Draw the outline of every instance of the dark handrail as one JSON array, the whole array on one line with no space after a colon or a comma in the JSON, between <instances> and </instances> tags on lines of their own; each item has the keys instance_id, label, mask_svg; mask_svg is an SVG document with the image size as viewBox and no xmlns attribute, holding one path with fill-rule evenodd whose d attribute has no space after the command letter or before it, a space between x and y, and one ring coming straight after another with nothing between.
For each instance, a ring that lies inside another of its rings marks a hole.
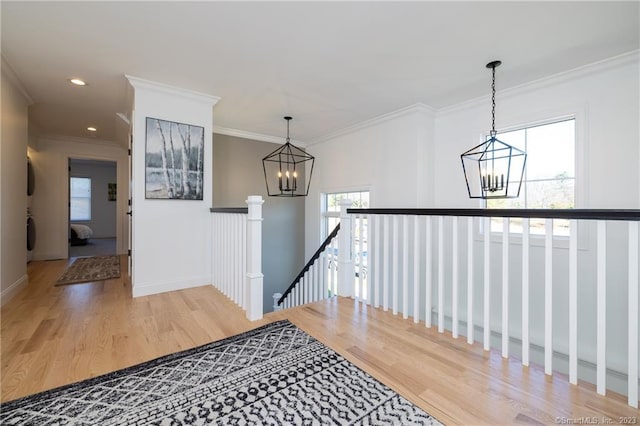
<instances>
[{"instance_id":1,"label":"dark handrail","mask_svg":"<svg viewBox=\"0 0 640 426\"><path fill-rule=\"evenodd\" d=\"M640 210L636 209L447 209L393 208L377 208L371 209L353 208L349 208L346 213L353 214L400 215L457 216L492 217L548 218L555 219L576 219L599 220L617 220L640 221Z\"/></svg>"},{"instance_id":2,"label":"dark handrail","mask_svg":"<svg viewBox=\"0 0 640 426\"><path fill-rule=\"evenodd\" d=\"M215 208L214 207L210 208L210 213L235 213L248 214L248 207L237 207L219 208Z\"/></svg>"},{"instance_id":3,"label":"dark handrail","mask_svg":"<svg viewBox=\"0 0 640 426\"><path fill-rule=\"evenodd\" d=\"M332 239L336 236L340 228L340 223L338 223L334 229L324 241L319 248L303 268L280 298L277 303L279 306L283 303L286 297L295 287L299 281L309 269L314 262L318 259L320 255L326 248L330 243Z\"/></svg>"}]
</instances>

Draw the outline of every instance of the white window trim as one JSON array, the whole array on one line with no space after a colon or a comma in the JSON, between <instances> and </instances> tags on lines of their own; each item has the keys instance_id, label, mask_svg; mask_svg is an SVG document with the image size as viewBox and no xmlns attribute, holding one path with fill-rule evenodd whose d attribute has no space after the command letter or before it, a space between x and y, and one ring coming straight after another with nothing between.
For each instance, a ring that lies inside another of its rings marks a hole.
<instances>
[{"instance_id":1,"label":"white window trim","mask_svg":"<svg viewBox=\"0 0 640 426\"><path fill-rule=\"evenodd\" d=\"M320 224L319 229L320 233L319 235L320 241L324 241L324 240L332 230L327 229L325 218L330 217L340 217L340 211L332 212L327 212L327 194L345 193L368 192L369 194L369 204L371 207L372 201L372 187L368 185L366 186L356 186L342 187L335 189L327 189L319 191L320 201L319 203L320 207Z\"/></svg>"}]
</instances>

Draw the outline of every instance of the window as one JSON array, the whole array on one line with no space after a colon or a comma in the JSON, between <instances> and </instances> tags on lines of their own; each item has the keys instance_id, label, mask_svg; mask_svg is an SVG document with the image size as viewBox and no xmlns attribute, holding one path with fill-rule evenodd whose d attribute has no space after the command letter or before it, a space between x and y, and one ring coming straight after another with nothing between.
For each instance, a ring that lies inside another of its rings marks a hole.
<instances>
[{"instance_id":1,"label":"window","mask_svg":"<svg viewBox=\"0 0 640 426\"><path fill-rule=\"evenodd\" d=\"M352 208L369 208L369 191L361 191L359 192L327 193L323 195L321 216L322 216L321 236L323 241L339 222L340 207L338 203L343 199L349 199L353 201Z\"/></svg>"},{"instance_id":2,"label":"window","mask_svg":"<svg viewBox=\"0 0 640 426\"><path fill-rule=\"evenodd\" d=\"M321 210L322 224L322 242L332 231L339 222L340 208L339 201L343 199L351 199L353 208L369 208L369 191L361 191L359 192L327 193L322 196ZM363 280L363 288L356 286L354 296L359 297L362 291L362 297L367 297L365 292L367 276L367 220L363 218L353 222L354 230L354 273L358 280ZM337 259L338 251L329 254L329 269L332 270L337 263Z\"/></svg>"},{"instance_id":3,"label":"window","mask_svg":"<svg viewBox=\"0 0 640 426\"><path fill-rule=\"evenodd\" d=\"M91 220L91 178L71 177L70 180L70 221L87 221Z\"/></svg>"},{"instance_id":4,"label":"window","mask_svg":"<svg viewBox=\"0 0 640 426\"><path fill-rule=\"evenodd\" d=\"M525 208L529 209L542 208L555 208L562 209L573 208L575 204L575 119L568 119L547 124L529 127L497 134L498 139L527 152L527 160L519 199L503 199L487 200L486 208ZM554 235L568 235L569 220L554 220ZM538 219L531 219L530 224L531 234L544 234L544 220ZM522 232L522 219L513 218L511 222L511 232ZM493 219L492 224L492 231L501 231L501 219Z\"/></svg>"}]
</instances>

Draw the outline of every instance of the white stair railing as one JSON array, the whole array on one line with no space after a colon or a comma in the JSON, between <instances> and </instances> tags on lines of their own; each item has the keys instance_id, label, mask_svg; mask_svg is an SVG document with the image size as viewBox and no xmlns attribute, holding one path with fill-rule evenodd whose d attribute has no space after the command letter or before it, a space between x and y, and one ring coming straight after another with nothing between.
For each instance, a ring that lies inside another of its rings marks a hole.
<instances>
[{"instance_id":1,"label":"white stair railing","mask_svg":"<svg viewBox=\"0 0 640 426\"><path fill-rule=\"evenodd\" d=\"M212 255L212 284L244 310L249 320L253 321L263 318L263 278L261 261L262 257L262 209L263 199L259 196L249 196L246 202L248 208L214 208L210 209L212 213L213 246Z\"/></svg>"},{"instance_id":2,"label":"white stair railing","mask_svg":"<svg viewBox=\"0 0 640 426\"><path fill-rule=\"evenodd\" d=\"M513 353L526 366L532 361L544 366L545 373L550 375L557 371L567 374L569 383L576 384L581 379L594 383L598 393L604 394L608 388L627 395L629 406L638 408L638 279L640 210L506 210L434 209L348 209L352 225L351 238L341 233L342 241L355 241L352 265L362 261L364 251L369 254L368 276L340 273L340 295L352 296L376 307L381 303L383 309L423 323L429 328L435 319L439 333L450 329L453 339L464 333L469 344L480 338L485 349L497 348L506 359ZM554 221L568 221L568 235L554 235ZM543 218L544 226L534 230L543 235L533 235L534 220ZM492 218L499 229L499 233L491 232Z\"/></svg>"}]
</instances>

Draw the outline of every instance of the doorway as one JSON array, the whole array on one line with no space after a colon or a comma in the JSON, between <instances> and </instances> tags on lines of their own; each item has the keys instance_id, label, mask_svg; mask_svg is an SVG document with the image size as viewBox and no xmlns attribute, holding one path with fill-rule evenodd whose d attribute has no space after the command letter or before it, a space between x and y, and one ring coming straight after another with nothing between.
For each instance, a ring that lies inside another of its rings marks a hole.
<instances>
[{"instance_id":1,"label":"doorway","mask_svg":"<svg viewBox=\"0 0 640 426\"><path fill-rule=\"evenodd\" d=\"M113 255L117 254L117 228L116 224L117 212L117 162L113 161L69 158L69 242L68 257L75 257Z\"/></svg>"}]
</instances>

